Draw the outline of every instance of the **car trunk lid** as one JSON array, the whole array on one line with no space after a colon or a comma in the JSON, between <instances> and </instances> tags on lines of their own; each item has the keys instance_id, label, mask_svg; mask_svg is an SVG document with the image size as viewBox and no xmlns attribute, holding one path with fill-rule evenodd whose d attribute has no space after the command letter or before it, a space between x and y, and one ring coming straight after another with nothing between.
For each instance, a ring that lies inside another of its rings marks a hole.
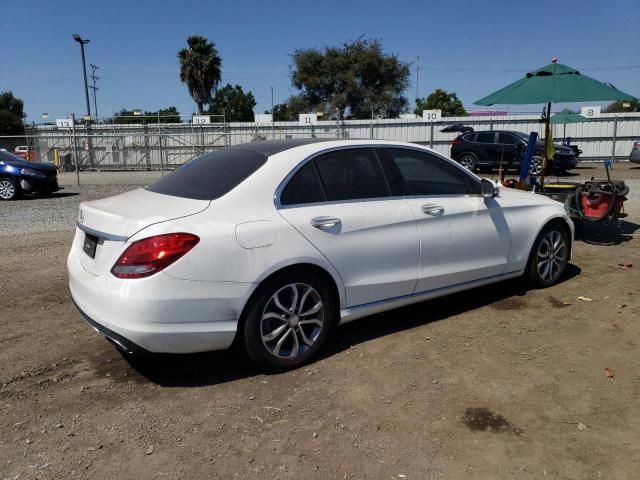
<instances>
[{"instance_id":1,"label":"car trunk lid","mask_svg":"<svg viewBox=\"0 0 640 480\"><path fill-rule=\"evenodd\" d=\"M87 271L96 275L107 273L123 250L123 246L132 235L151 225L197 214L207 209L211 202L207 200L197 200L165 195L139 189L130 192L96 201L83 202L80 207L77 224L78 228L75 246L82 265Z\"/></svg>"}]
</instances>

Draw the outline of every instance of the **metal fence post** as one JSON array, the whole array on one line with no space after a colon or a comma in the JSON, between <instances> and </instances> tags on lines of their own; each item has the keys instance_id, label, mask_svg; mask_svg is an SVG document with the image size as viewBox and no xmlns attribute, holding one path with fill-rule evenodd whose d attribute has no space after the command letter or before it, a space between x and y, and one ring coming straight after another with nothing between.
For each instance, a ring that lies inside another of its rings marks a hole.
<instances>
[{"instance_id":1,"label":"metal fence post","mask_svg":"<svg viewBox=\"0 0 640 480\"><path fill-rule=\"evenodd\" d=\"M434 124L432 120L430 123L430 148L434 148Z\"/></svg>"},{"instance_id":2,"label":"metal fence post","mask_svg":"<svg viewBox=\"0 0 640 480\"><path fill-rule=\"evenodd\" d=\"M146 162L147 166L147 170L151 170L151 165L149 147L148 125L145 123L143 126L144 143Z\"/></svg>"},{"instance_id":3,"label":"metal fence post","mask_svg":"<svg viewBox=\"0 0 640 480\"><path fill-rule=\"evenodd\" d=\"M612 141L612 146L611 161L613 162L617 161L615 159L616 146L617 130L617 123L618 119L617 114L614 118L613 132Z\"/></svg>"},{"instance_id":4,"label":"metal fence post","mask_svg":"<svg viewBox=\"0 0 640 480\"><path fill-rule=\"evenodd\" d=\"M74 157L75 169L76 172L77 186L80 186L79 171L79 166L77 149L77 145L75 125L75 115L76 114L72 113L72 141Z\"/></svg>"}]
</instances>

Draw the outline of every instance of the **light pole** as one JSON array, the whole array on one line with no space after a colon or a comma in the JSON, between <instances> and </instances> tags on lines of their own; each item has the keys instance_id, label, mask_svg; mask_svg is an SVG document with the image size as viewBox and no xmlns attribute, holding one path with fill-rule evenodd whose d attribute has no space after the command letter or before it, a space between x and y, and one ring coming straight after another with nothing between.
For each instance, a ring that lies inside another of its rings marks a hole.
<instances>
[{"instance_id":1,"label":"light pole","mask_svg":"<svg viewBox=\"0 0 640 480\"><path fill-rule=\"evenodd\" d=\"M274 90L273 86L270 87L271 91L271 102L272 128L272 139L275 139L275 126L274 107Z\"/></svg>"},{"instance_id":2,"label":"light pole","mask_svg":"<svg viewBox=\"0 0 640 480\"><path fill-rule=\"evenodd\" d=\"M83 77L85 93L86 107L87 114L90 118L91 115L87 79L86 66L85 59L84 46L91 41L88 39L83 39L77 34L73 34L72 37L74 40L80 44L81 52L82 63L83 73Z\"/></svg>"},{"instance_id":3,"label":"light pole","mask_svg":"<svg viewBox=\"0 0 640 480\"><path fill-rule=\"evenodd\" d=\"M419 63L420 59L420 56L417 56L416 67L416 103L419 96L419 73L420 67Z\"/></svg>"}]
</instances>

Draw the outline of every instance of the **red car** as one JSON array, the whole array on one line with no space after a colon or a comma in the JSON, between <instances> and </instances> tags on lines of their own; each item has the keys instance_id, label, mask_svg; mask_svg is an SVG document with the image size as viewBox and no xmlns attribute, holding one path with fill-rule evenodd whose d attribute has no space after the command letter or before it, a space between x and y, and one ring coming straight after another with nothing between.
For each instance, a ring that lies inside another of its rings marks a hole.
<instances>
[{"instance_id":1,"label":"red car","mask_svg":"<svg viewBox=\"0 0 640 480\"><path fill-rule=\"evenodd\" d=\"M19 157L29 161L37 159L37 154L36 150L34 146L17 146L14 150L14 154Z\"/></svg>"}]
</instances>

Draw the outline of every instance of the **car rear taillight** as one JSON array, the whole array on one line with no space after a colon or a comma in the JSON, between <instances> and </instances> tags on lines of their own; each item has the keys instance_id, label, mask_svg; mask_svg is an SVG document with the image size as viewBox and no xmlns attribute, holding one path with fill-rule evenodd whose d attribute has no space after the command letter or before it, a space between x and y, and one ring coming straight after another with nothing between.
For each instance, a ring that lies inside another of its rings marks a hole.
<instances>
[{"instance_id":1,"label":"car rear taillight","mask_svg":"<svg viewBox=\"0 0 640 480\"><path fill-rule=\"evenodd\" d=\"M150 276L164 269L176 261L192 249L200 240L198 236L187 233L174 233L149 237L132 243L118 259L111 270L112 274L119 278L142 278Z\"/></svg>"},{"instance_id":2,"label":"car rear taillight","mask_svg":"<svg viewBox=\"0 0 640 480\"><path fill-rule=\"evenodd\" d=\"M462 144L462 142L460 138L456 138L450 143L453 145L458 145Z\"/></svg>"}]
</instances>

